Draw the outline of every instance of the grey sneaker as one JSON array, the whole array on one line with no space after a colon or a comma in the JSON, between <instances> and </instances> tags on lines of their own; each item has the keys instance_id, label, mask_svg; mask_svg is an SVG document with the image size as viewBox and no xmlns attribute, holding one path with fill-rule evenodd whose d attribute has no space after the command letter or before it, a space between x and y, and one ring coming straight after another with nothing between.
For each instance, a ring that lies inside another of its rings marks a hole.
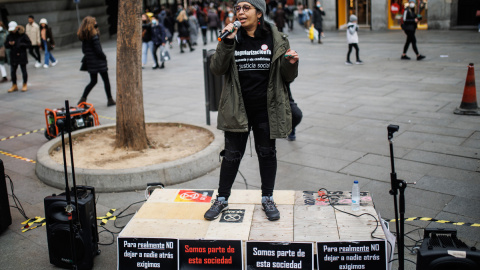
<instances>
[{"instance_id":1,"label":"grey sneaker","mask_svg":"<svg viewBox=\"0 0 480 270\"><path fill-rule=\"evenodd\" d=\"M271 196L262 196L262 203L263 209L269 221L274 221L280 219L280 213L277 208L275 202L274 204L273 197Z\"/></svg>"},{"instance_id":2,"label":"grey sneaker","mask_svg":"<svg viewBox=\"0 0 480 270\"><path fill-rule=\"evenodd\" d=\"M213 203L212 204L209 210L208 209L204 215L204 218L207 220L214 220L219 217L219 216L223 211L228 210L228 201L225 200L225 197L217 197Z\"/></svg>"}]
</instances>

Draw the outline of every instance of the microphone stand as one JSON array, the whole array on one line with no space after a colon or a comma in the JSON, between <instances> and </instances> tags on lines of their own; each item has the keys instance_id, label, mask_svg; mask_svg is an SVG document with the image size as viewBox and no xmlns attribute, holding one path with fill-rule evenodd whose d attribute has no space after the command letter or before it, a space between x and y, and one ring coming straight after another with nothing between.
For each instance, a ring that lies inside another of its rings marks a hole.
<instances>
[{"instance_id":1,"label":"microphone stand","mask_svg":"<svg viewBox=\"0 0 480 270\"><path fill-rule=\"evenodd\" d=\"M398 179L395 170L394 162L393 145L393 134L399 130L399 125L389 125L387 129L388 131L388 139L390 148L391 172L390 176L391 180L391 189L389 193L394 196L394 207L396 224L396 235L398 246L398 251L399 269L404 270L404 226L405 204L405 196L404 192L408 184L403 180ZM397 197L399 191L399 209L398 210Z\"/></svg>"}]
</instances>

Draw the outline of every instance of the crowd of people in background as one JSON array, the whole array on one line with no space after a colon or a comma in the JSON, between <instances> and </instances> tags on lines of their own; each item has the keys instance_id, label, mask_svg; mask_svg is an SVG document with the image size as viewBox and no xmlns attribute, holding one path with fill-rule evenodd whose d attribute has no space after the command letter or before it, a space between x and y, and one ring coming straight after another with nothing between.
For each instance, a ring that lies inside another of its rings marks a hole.
<instances>
[{"instance_id":1,"label":"crowd of people in background","mask_svg":"<svg viewBox=\"0 0 480 270\"><path fill-rule=\"evenodd\" d=\"M150 60L152 69L164 69L166 61L171 60L170 51L174 46L178 46L180 53L184 53L186 48L192 53L199 44L216 43L221 30L227 25L234 22L236 18L233 2L194 2L189 6L185 7L181 5L175 6L145 7L142 17L142 68L146 67ZM28 15L28 23L24 26L12 21L6 26L0 21L0 84L9 81L6 68L6 64L10 65L10 79L13 86L7 91L11 93L20 90L27 91L28 73L27 74L28 54L33 58L35 68L55 66L58 62L51 52L55 47L55 41L50 27L46 18L40 18L38 25L33 15ZM313 28L316 32L315 41L321 44L324 36L323 27L323 18L326 14L320 1L316 1L311 10L301 0L289 5L286 0L273 0L266 2L265 18L272 22L279 32L292 32L297 21L301 31L308 31ZM421 60L426 57L418 53L415 36L416 25L419 20L414 11L414 0L409 0L410 6L406 6L402 26L407 38L401 60L411 59L406 55L410 43L415 52L417 60ZM359 28L356 15L352 13L346 26L348 49L345 65L352 65L350 55L353 48L356 52L356 59L355 64L363 64L359 57L358 34ZM104 79L109 105L115 104L109 93L108 76L105 69L95 71ZM86 100L86 96L96 82L97 74L94 74L81 100ZM17 85L17 70L19 66L23 77L23 83L21 89ZM86 70L92 74L91 70Z\"/></svg>"},{"instance_id":2,"label":"crowd of people in background","mask_svg":"<svg viewBox=\"0 0 480 270\"><path fill-rule=\"evenodd\" d=\"M28 90L27 81L28 83L28 73L27 71L28 57L27 51L35 59L35 68L42 67L41 61L42 57L40 51L41 48L44 52L44 62L43 67L46 68L57 65L58 61L53 56L52 51L55 47L55 43L51 29L48 25L47 19L43 18L37 24L33 15L29 15L26 26L20 25L15 21L8 22L8 28L0 21L0 72L2 77L0 83L7 82L8 80L5 64L8 63L10 67L12 87L7 91L10 93L20 90L17 84L17 70L20 66L23 82L21 89L24 92Z\"/></svg>"},{"instance_id":3,"label":"crowd of people in background","mask_svg":"<svg viewBox=\"0 0 480 270\"><path fill-rule=\"evenodd\" d=\"M236 16L233 6L233 2L229 2L221 4L214 2L208 3L196 3L186 7L179 5L174 8L165 6L157 7L146 7L143 15L142 13L142 68L146 67L150 54L153 60L152 69L161 69L165 67L165 61L168 61L169 57L164 57L174 46L178 45L180 53L184 53L186 48L191 52L195 50L195 46L199 44L207 45L209 43L217 42L221 29L236 20ZM315 10L306 9L300 3L298 6L292 5L288 5L286 1L270 1L267 5L266 16L269 20L274 22L280 32L289 31L293 31L295 18L298 17L298 22L302 29L307 29L314 21L317 28L321 29L321 18L315 16ZM322 8L321 16L325 15ZM160 63L156 60L160 58ZM176 31L178 35L174 35Z\"/></svg>"}]
</instances>

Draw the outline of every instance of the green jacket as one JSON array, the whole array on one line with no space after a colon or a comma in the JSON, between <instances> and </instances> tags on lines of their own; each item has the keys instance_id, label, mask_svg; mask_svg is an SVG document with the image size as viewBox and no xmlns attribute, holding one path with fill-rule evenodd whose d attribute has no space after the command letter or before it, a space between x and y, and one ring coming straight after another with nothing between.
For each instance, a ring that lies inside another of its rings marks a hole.
<instances>
[{"instance_id":1,"label":"green jacket","mask_svg":"<svg viewBox=\"0 0 480 270\"><path fill-rule=\"evenodd\" d=\"M271 139L284 138L291 132L292 126L292 118L287 89L285 84L294 80L298 74L298 60L295 64L291 64L284 56L290 46L286 35L280 32L269 23L273 36L273 55L270 70L269 82L267 92L267 105ZM225 42L219 42L217 46L216 51L211 60L210 68L213 74L221 76L225 74L225 83L221 95L218 112L217 128L221 130L233 132L248 132L248 121L241 90L238 73L234 57L235 46L237 43L236 39L233 45L226 44Z\"/></svg>"}]
</instances>

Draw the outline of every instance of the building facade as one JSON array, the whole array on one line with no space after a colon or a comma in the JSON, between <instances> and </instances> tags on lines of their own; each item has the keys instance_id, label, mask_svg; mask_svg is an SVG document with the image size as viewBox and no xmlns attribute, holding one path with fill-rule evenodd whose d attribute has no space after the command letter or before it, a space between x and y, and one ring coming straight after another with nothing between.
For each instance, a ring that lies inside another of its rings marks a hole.
<instances>
[{"instance_id":1,"label":"building facade","mask_svg":"<svg viewBox=\"0 0 480 270\"><path fill-rule=\"evenodd\" d=\"M351 14L355 14L358 18L358 23L361 28L371 29L375 31L388 29L399 30L405 5L408 4L408 0L321 0L322 6L326 13L324 20L324 28L331 31L341 29L345 29L348 19ZM416 0L416 12L422 16L422 18L419 24L419 29L439 29L443 30L456 29L474 29L478 22L476 16L476 11L480 9L480 0ZM311 9L315 4L315 0L308 0L308 5Z\"/></svg>"}]
</instances>

